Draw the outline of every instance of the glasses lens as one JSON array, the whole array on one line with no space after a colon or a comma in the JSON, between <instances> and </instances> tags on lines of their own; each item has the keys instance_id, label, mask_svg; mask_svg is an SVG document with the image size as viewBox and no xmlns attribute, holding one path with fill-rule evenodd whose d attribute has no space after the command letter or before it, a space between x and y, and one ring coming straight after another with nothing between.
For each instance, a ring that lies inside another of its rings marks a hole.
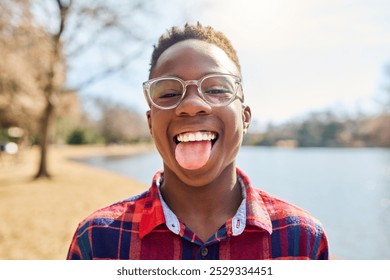
<instances>
[{"instance_id":1,"label":"glasses lens","mask_svg":"<svg viewBox=\"0 0 390 280\"><path fill-rule=\"evenodd\" d=\"M150 85L149 92L151 100L157 105L163 107L170 107L175 105L179 102L182 97L183 93L183 86L178 80L172 79L165 79L159 80L154 82Z\"/></svg>"},{"instance_id":2,"label":"glasses lens","mask_svg":"<svg viewBox=\"0 0 390 280\"><path fill-rule=\"evenodd\" d=\"M231 101L235 97L238 84L237 83L235 78L231 76L225 76L214 76L208 77L203 80L201 84L201 90L206 100L210 103L216 105L223 105Z\"/></svg>"}]
</instances>

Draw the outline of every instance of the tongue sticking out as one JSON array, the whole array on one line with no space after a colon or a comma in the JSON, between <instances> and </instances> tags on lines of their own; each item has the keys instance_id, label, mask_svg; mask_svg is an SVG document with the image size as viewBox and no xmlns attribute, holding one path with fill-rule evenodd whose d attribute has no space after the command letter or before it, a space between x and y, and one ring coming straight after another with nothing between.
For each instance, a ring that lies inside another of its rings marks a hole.
<instances>
[{"instance_id":1,"label":"tongue sticking out","mask_svg":"<svg viewBox=\"0 0 390 280\"><path fill-rule=\"evenodd\" d=\"M182 142L176 145L175 155L176 159L180 166L186 169L193 170L198 169L205 165L210 157L211 150L212 144L211 146L211 141L194 141L190 142Z\"/></svg>"}]
</instances>

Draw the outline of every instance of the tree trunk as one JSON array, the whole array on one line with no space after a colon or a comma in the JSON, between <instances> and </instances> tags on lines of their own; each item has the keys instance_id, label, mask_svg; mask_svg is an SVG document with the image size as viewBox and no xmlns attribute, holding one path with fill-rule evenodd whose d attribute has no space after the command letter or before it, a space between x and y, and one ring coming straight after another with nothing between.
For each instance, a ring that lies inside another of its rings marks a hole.
<instances>
[{"instance_id":1,"label":"tree trunk","mask_svg":"<svg viewBox=\"0 0 390 280\"><path fill-rule=\"evenodd\" d=\"M54 111L54 107L52 103L48 99L47 104L42 117L42 121L40 129L39 141L40 151L40 160L39 167L38 171L35 176L35 179L40 178L50 178L51 176L47 169L47 164L48 150L50 131L50 127L52 116Z\"/></svg>"}]
</instances>

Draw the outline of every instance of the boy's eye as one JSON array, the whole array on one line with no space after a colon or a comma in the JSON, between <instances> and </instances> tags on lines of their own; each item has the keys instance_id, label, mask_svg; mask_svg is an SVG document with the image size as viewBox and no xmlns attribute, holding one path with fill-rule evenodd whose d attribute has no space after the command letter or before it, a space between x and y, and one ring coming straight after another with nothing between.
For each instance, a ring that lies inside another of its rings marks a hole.
<instances>
[{"instance_id":1,"label":"boy's eye","mask_svg":"<svg viewBox=\"0 0 390 280\"><path fill-rule=\"evenodd\" d=\"M165 93L161 94L160 93L159 98L172 98L181 96L181 93L175 92L167 92Z\"/></svg>"},{"instance_id":2,"label":"boy's eye","mask_svg":"<svg viewBox=\"0 0 390 280\"><path fill-rule=\"evenodd\" d=\"M153 84L150 90L151 96L153 100L168 100L180 98L182 94L183 88L180 82L170 79L165 79L156 82Z\"/></svg>"},{"instance_id":3,"label":"boy's eye","mask_svg":"<svg viewBox=\"0 0 390 280\"><path fill-rule=\"evenodd\" d=\"M229 92L229 90L221 88L222 89L214 89L206 90L205 93L208 94L214 95L221 94L228 94Z\"/></svg>"}]
</instances>

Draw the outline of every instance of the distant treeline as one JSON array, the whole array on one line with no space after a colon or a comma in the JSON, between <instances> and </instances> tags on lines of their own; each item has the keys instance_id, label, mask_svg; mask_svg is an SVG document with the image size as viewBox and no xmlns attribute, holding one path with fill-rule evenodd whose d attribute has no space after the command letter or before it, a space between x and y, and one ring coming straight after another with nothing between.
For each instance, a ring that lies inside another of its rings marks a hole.
<instances>
[{"instance_id":1,"label":"distant treeline","mask_svg":"<svg viewBox=\"0 0 390 280\"><path fill-rule=\"evenodd\" d=\"M283 147L390 147L390 114L382 114L374 116L363 116L352 118L338 117L330 113L314 113L303 119L286 123L281 125L275 125L269 124L266 130L260 133L249 133L245 136L244 145L276 146Z\"/></svg>"}]
</instances>

